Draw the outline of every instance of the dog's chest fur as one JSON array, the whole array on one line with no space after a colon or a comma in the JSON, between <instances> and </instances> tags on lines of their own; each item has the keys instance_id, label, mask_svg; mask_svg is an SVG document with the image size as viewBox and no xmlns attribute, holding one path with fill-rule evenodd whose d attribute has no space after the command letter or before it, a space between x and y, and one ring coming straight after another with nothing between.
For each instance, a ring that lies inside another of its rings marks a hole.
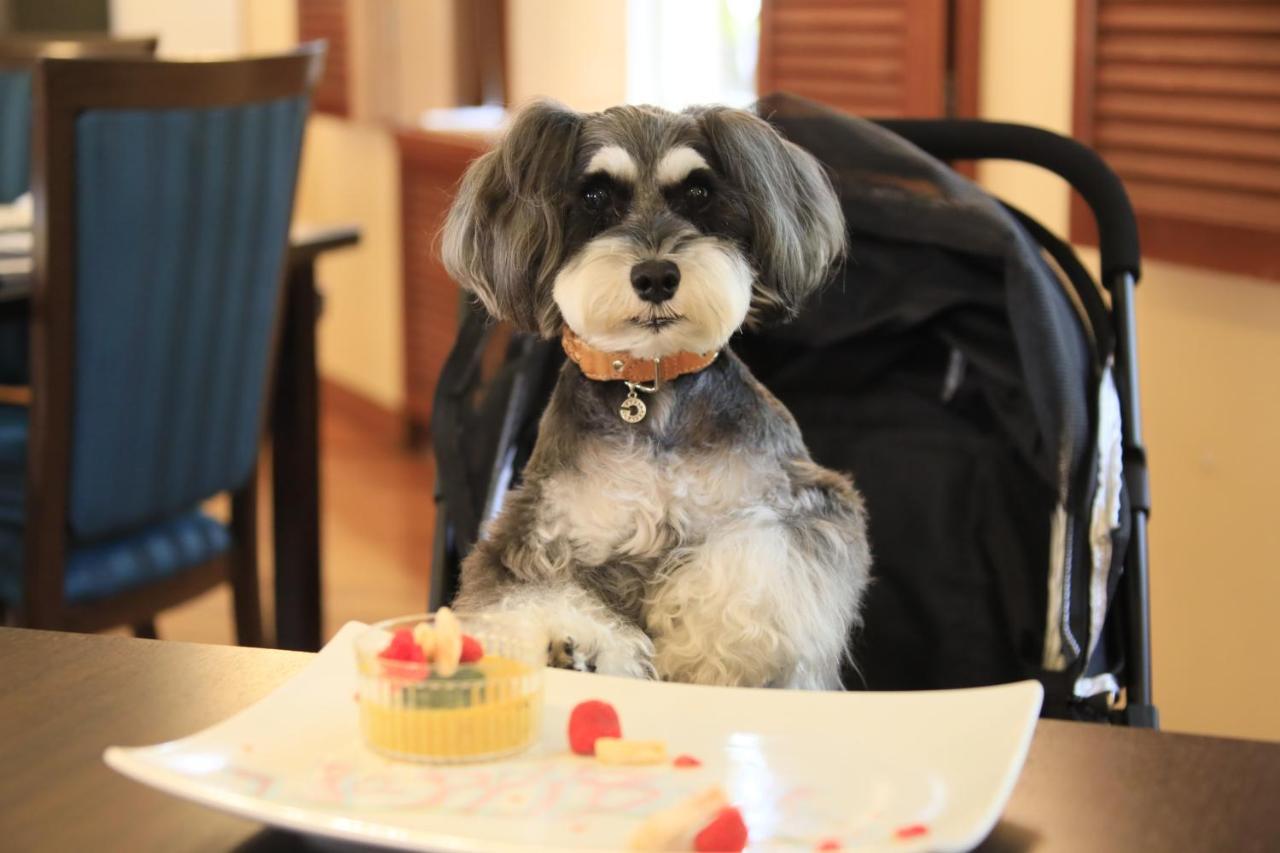
<instances>
[{"instance_id":1,"label":"dog's chest fur","mask_svg":"<svg viewBox=\"0 0 1280 853\"><path fill-rule=\"evenodd\" d=\"M665 449L653 441L607 437L583 442L579 469L559 472L546 480L539 521L539 535L570 542L575 562L583 566L609 566L592 585L607 590L616 587L621 574L636 574L634 581L650 586L674 569L715 531L745 513L758 513L761 506L773 506L787 490L787 478L777 458L754 455L745 447L724 447L712 451L684 448Z\"/></svg>"},{"instance_id":2,"label":"dog's chest fur","mask_svg":"<svg viewBox=\"0 0 1280 853\"><path fill-rule=\"evenodd\" d=\"M621 384L578 381L565 403L573 412L569 434L571 465L553 465L541 482L542 498L538 505L538 535L570 544L575 564L586 566L620 564L644 576L660 575L737 514L777 504L788 491L788 479L777 453L760 451L759 404L750 385L740 382L736 363L715 365L704 375L685 378L678 386L649 397L647 419L636 425L621 422L614 398L624 394Z\"/></svg>"}]
</instances>

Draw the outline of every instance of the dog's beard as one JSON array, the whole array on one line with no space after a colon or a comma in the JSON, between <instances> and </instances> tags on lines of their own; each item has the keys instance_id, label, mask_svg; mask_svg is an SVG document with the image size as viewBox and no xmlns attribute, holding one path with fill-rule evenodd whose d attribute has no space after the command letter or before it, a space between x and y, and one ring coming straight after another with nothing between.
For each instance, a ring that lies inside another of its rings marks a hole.
<instances>
[{"instance_id":1,"label":"dog's beard","mask_svg":"<svg viewBox=\"0 0 1280 853\"><path fill-rule=\"evenodd\" d=\"M658 254L660 259L676 262L682 276L673 298L657 306L639 299L631 287L630 274L634 265L653 256L642 252L629 240L619 237L602 237L587 244L556 276L553 292L555 302L568 326L591 346L605 351L624 352L638 358L666 357L681 351L708 352L721 348L746 319L751 300L754 274L744 255L732 244L709 236L686 239L676 251Z\"/></svg>"}]
</instances>

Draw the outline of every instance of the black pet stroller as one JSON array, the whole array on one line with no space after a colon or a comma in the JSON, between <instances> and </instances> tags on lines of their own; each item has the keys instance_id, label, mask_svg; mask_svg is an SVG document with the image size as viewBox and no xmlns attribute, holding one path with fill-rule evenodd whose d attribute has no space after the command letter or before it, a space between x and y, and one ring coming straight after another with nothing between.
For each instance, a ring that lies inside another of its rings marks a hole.
<instances>
[{"instance_id":1,"label":"black pet stroller","mask_svg":"<svg viewBox=\"0 0 1280 853\"><path fill-rule=\"evenodd\" d=\"M1132 295L1139 272L1138 236L1130 203L1118 178L1091 150L1071 140L1031 127L966 120L859 121L801 99L779 94L759 103L760 114L826 165L841 198L848 225L849 257L836 280L791 323L736 336L731 344L760 380L792 410L816 462L852 474L868 505L875 578L853 646L857 667L844 673L848 689L923 689L974 686L1034 677L1044 683L1046 716L1157 725L1150 685L1146 534L1149 499L1141 432ZM459 564L522 471L537 437L538 421L563 359L559 344L511 334L468 304L436 395L432 427L437 466L437 521L429 606L447 603L456 591ZM940 161L1018 159L1055 171L1085 198L1098 222L1103 291L1067 245L1027 216L995 200Z\"/></svg>"}]
</instances>

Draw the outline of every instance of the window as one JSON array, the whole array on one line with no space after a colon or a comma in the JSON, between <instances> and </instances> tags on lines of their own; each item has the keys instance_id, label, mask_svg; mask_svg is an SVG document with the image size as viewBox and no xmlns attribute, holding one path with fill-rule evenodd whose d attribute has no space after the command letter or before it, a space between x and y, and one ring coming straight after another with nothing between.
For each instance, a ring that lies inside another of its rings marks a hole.
<instances>
[{"instance_id":1,"label":"window","mask_svg":"<svg viewBox=\"0 0 1280 853\"><path fill-rule=\"evenodd\" d=\"M755 79L759 33L760 0L720 0L693 2L686 0L629 0L627 11L627 101L678 110L691 104L716 103L745 106L755 100Z\"/></svg>"}]
</instances>

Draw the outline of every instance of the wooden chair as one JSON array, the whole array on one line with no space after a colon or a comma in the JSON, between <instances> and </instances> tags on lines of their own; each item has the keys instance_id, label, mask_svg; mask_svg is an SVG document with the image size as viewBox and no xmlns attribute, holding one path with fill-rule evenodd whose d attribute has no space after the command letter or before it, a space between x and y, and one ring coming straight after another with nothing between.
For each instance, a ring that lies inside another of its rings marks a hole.
<instances>
[{"instance_id":1,"label":"wooden chair","mask_svg":"<svg viewBox=\"0 0 1280 853\"><path fill-rule=\"evenodd\" d=\"M0 37L0 203L8 203L27 191L29 184L29 153L31 118L31 72L40 58L145 58L155 55L158 40L154 37L132 38L113 38L97 34L78 36L53 34L48 36L25 35Z\"/></svg>"},{"instance_id":2,"label":"wooden chair","mask_svg":"<svg viewBox=\"0 0 1280 853\"><path fill-rule=\"evenodd\" d=\"M35 207L31 406L0 408L0 598L12 607L19 625L87 632L124 624L154 636L154 615L229 578L234 588L236 633L241 644L261 645L256 538L256 469L280 312L281 287L303 129L325 49L320 42L277 57L211 62L41 60L35 72L32 190ZM201 502L222 492L232 495L229 527L201 513Z\"/></svg>"}]
</instances>

